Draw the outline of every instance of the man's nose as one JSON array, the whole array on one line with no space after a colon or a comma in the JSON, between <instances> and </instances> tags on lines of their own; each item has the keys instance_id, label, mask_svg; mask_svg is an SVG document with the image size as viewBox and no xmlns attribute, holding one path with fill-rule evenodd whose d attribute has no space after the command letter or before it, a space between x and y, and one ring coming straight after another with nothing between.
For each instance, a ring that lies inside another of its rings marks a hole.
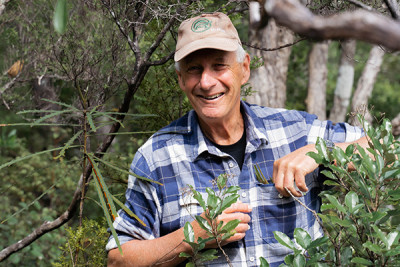
<instances>
[{"instance_id":1,"label":"man's nose","mask_svg":"<svg viewBox=\"0 0 400 267\"><path fill-rule=\"evenodd\" d=\"M200 82L201 88L207 90L211 88L215 85L216 85L216 79L212 70L204 69L202 73Z\"/></svg>"}]
</instances>

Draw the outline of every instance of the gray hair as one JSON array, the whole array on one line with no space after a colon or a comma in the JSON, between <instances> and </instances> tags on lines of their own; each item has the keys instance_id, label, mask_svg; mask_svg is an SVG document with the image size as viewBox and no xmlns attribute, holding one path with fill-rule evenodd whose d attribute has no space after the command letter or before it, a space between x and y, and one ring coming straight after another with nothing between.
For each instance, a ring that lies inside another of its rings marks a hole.
<instances>
[{"instance_id":1,"label":"gray hair","mask_svg":"<svg viewBox=\"0 0 400 267\"><path fill-rule=\"evenodd\" d=\"M238 48L236 51L236 59L238 63L242 63L244 60L247 53L240 44ZM175 69L178 71L180 71L180 61L176 61L175 64Z\"/></svg>"}]
</instances>

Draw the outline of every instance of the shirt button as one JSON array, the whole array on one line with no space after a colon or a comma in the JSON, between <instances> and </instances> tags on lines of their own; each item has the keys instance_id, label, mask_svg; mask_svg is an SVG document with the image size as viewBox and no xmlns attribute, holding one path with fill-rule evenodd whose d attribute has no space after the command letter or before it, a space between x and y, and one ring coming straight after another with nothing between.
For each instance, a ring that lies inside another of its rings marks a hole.
<instances>
[{"instance_id":1,"label":"shirt button","mask_svg":"<svg viewBox=\"0 0 400 267\"><path fill-rule=\"evenodd\" d=\"M244 198L247 196L246 192L242 192L241 196Z\"/></svg>"},{"instance_id":2,"label":"shirt button","mask_svg":"<svg viewBox=\"0 0 400 267\"><path fill-rule=\"evenodd\" d=\"M249 259L252 263L255 259L254 257L250 257Z\"/></svg>"},{"instance_id":3,"label":"shirt button","mask_svg":"<svg viewBox=\"0 0 400 267\"><path fill-rule=\"evenodd\" d=\"M229 167L232 168L234 167L234 163L233 162L229 162Z\"/></svg>"}]
</instances>

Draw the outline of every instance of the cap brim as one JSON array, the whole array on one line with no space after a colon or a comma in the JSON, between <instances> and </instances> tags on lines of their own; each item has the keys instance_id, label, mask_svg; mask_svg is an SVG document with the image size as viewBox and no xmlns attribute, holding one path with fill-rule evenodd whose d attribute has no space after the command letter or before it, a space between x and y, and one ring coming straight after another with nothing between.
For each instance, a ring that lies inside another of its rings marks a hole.
<instances>
[{"instance_id":1,"label":"cap brim","mask_svg":"<svg viewBox=\"0 0 400 267\"><path fill-rule=\"evenodd\" d=\"M179 61L191 53L198 50L203 49L216 49L226 51L235 51L237 50L239 45L237 41L237 40L230 39L226 38L209 38L205 39L200 39L190 43L182 48L175 52L174 59L175 61Z\"/></svg>"}]
</instances>

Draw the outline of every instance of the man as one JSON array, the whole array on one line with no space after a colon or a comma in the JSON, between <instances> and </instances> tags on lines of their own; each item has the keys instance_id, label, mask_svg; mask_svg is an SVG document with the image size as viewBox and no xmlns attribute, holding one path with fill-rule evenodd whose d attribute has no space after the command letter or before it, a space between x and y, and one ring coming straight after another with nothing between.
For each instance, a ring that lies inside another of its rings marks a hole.
<instances>
[{"instance_id":1,"label":"man","mask_svg":"<svg viewBox=\"0 0 400 267\"><path fill-rule=\"evenodd\" d=\"M312 213L297 203L288 193L285 188L313 210L319 210L320 202L318 197L322 181L319 176L318 165L305 153L316 150L314 144L319 136L343 148L355 140L365 147L366 143L361 130L345 124L318 121L315 116L303 112L271 109L248 104L240 100L240 88L250 77L250 57L243 49L236 30L227 16L221 13L206 14L184 21L179 28L175 57L179 85L187 96L194 110L153 135L137 152L131 166L131 172L159 182L164 185L146 182L131 176L126 194L128 207L145 222L146 227L121 211L114 224L122 244L123 256L116 248L115 240L111 237L107 246L110 266L176 266L184 260L178 256L180 252L191 252L190 247L184 242L183 227L187 221L191 222L197 237L206 237L203 231L193 219L192 215L202 213L201 207L193 199L182 193L188 185L194 186L197 191L204 193L206 187L212 187L210 181L222 173L227 173L229 177L228 184L241 186L240 201L229 208L218 218L225 222L238 218L241 222L236 229L236 234L224 242L224 249L234 266L258 266L261 255L273 266L279 265L290 251L274 240L273 231L280 231L292 236L295 228L300 227L308 231L313 238L321 237L322 232ZM255 163L259 166L266 177L272 177L269 184L263 184L257 181L254 171ZM225 258L221 256L216 260L205 263L211 266L227 266Z\"/></svg>"}]
</instances>

